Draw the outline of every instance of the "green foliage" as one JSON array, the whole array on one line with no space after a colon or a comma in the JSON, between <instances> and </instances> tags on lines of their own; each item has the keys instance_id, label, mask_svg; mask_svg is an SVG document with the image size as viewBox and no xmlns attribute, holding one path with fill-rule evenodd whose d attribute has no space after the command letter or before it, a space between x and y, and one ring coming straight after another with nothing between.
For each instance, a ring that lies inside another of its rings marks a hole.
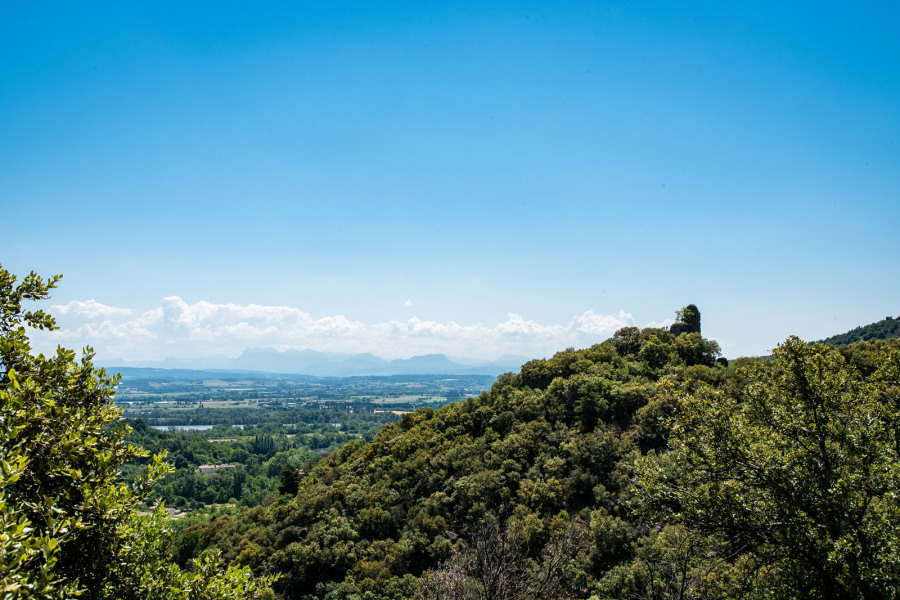
<instances>
[{"instance_id":1,"label":"green foliage","mask_svg":"<svg viewBox=\"0 0 900 600\"><path fill-rule=\"evenodd\" d=\"M285 600L337 599L484 598L590 597L600 600L619 598L889 598L899 596L900 453L900 342L865 342L835 350L790 339L770 363L747 358L724 364L717 344L699 334L699 311L690 305L679 314L680 324L698 331L625 328L607 341L582 350L568 349L499 377L488 392L442 408L417 410L386 426L369 441L355 440L316 461L299 462L288 442L273 430L256 429L227 449L181 434L155 437L189 466L202 457L241 457L245 490L264 467L279 488L258 506L203 522L193 517L185 521L172 553L183 566L216 550L226 564L242 565L260 575L282 575L275 588Z\"/></svg>"},{"instance_id":2,"label":"green foliage","mask_svg":"<svg viewBox=\"0 0 900 600\"><path fill-rule=\"evenodd\" d=\"M591 540L604 539L626 547L578 551L580 566L565 579L584 589L600 580L607 570L634 558L631 546L637 546L642 532L628 522L622 499L627 495L633 461L640 454L633 440L639 439L636 415L658 396L658 381L680 381L689 375L718 383L727 379L721 366L688 366L674 350L654 353L656 345L672 346L675 338L665 329L622 331L616 340L580 350L568 349L549 358L527 362L519 373L502 375L488 393L437 409L420 409L383 428L370 443L350 443L307 468L294 493L291 478L283 480L286 496L237 516L187 528L184 557L198 555L205 548L219 548L227 561L249 565L260 573L284 574L276 589L287 598L373 598L410 597L409 578L442 577L443 569L469 564L465 548L478 547L477 532L493 521L503 531L514 531L527 549L522 561L508 567L526 573L552 554L557 534L578 522L591 522ZM464 578L478 590L487 589L476 571L466 571ZM712 344L692 337L686 340L709 352ZM609 527L594 522L594 514L611 518Z\"/></svg>"},{"instance_id":3,"label":"green foliage","mask_svg":"<svg viewBox=\"0 0 900 600\"><path fill-rule=\"evenodd\" d=\"M240 435L229 426L210 431L162 431L148 427L142 419L126 420L133 428L126 440L156 453L166 454L175 471L156 483L151 496L179 509L194 509L211 504L237 503L243 506L255 506L265 501L267 497L278 492L282 474L287 465L298 468L315 459L316 454L306 445L309 439L297 434L292 438L262 434L252 436ZM140 473L145 460L137 459L134 463L125 466L120 470L121 476L128 482ZM236 465L235 469L219 470L210 474L202 474L197 471L198 465L225 464ZM336 430L328 421L315 429L331 432ZM207 440L210 435L217 437L233 436L226 442ZM296 427L291 431L306 431L314 429L310 427ZM262 453L251 452L257 444Z\"/></svg>"},{"instance_id":4,"label":"green foliage","mask_svg":"<svg viewBox=\"0 0 900 600\"><path fill-rule=\"evenodd\" d=\"M60 348L52 358L32 354L25 328L54 329L54 320L42 311L23 311L22 301L47 298L59 277L44 281L32 272L16 287L16 278L0 266L0 492L1 598L66 598L77 596L87 599L176 598L261 598L268 580L251 580L245 570L221 570L211 557L189 574L168 563L169 535L162 509L149 518L138 517L138 509L153 483L168 470L161 457L153 457L144 475L128 486L119 479L120 466L146 453L125 442L126 429L118 423L119 411L111 401L117 379L93 368L90 349L85 350L79 362L73 352Z\"/></svg>"},{"instance_id":5,"label":"green foliage","mask_svg":"<svg viewBox=\"0 0 900 600\"><path fill-rule=\"evenodd\" d=\"M251 451L256 454L269 454L275 452L275 441L273 437L269 435L257 435L253 443Z\"/></svg>"},{"instance_id":6,"label":"green foliage","mask_svg":"<svg viewBox=\"0 0 900 600\"><path fill-rule=\"evenodd\" d=\"M11 600L19 598L50 598L55 586L52 570L56 562L55 554L58 547L58 539L52 534L59 534L58 528L49 535L36 535L30 521L7 502L5 492L6 488L15 484L24 471L28 460L19 450L0 459L0 520L0 596L4 600Z\"/></svg>"},{"instance_id":7,"label":"green foliage","mask_svg":"<svg viewBox=\"0 0 900 600\"><path fill-rule=\"evenodd\" d=\"M579 584L583 585L583 570L586 530L583 524L577 521L570 522L561 530L554 533L539 555L531 556L525 531L503 530L492 520L476 528L467 546L458 546L449 560L445 561L440 568L424 573L417 595L418 600L535 600L547 598L561 599L577 597ZM556 524L562 527L564 518Z\"/></svg>"},{"instance_id":8,"label":"green foliage","mask_svg":"<svg viewBox=\"0 0 900 600\"><path fill-rule=\"evenodd\" d=\"M718 344L714 341L705 339L698 333L691 332L679 335L673 342L673 348L678 357L688 366L699 365L712 366L721 352Z\"/></svg>"},{"instance_id":9,"label":"green foliage","mask_svg":"<svg viewBox=\"0 0 900 600\"><path fill-rule=\"evenodd\" d=\"M606 571L596 585L597 593L591 600L611 600L621 598L638 598L694 600L729 597L729 591L723 583L723 563L720 557L727 550L721 540L689 531L683 527L669 525L652 531L634 544L629 559Z\"/></svg>"},{"instance_id":10,"label":"green foliage","mask_svg":"<svg viewBox=\"0 0 900 600\"><path fill-rule=\"evenodd\" d=\"M672 348L669 344L661 342L657 336L651 336L644 341L638 353L639 358L646 363L651 369L659 369L667 363L672 353Z\"/></svg>"},{"instance_id":11,"label":"green foliage","mask_svg":"<svg viewBox=\"0 0 900 600\"><path fill-rule=\"evenodd\" d=\"M718 536L732 553L718 552L717 556L729 566L735 585L780 597L888 598L900 595L900 544L895 533L900 527L900 417L898 411L900 376L900 352L896 347L873 358L878 367L869 377L852 367L838 351L822 345L810 346L793 337L776 350L773 364L751 364L745 374L747 385L734 395L705 384L676 393L676 407L670 422L670 451L657 459L650 455L638 461L634 505L660 521L681 524L700 535Z\"/></svg>"},{"instance_id":12,"label":"green foliage","mask_svg":"<svg viewBox=\"0 0 900 600\"><path fill-rule=\"evenodd\" d=\"M641 348L640 331L637 327L625 327L616 331L611 341L613 346L620 355L624 357L633 357L637 355Z\"/></svg>"},{"instance_id":13,"label":"green foliage","mask_svg":"<svg viewBox=\"0 0 900 600\"><path fill-rule=\"evenodd\" d=\"M897 559L896 452L891 453L897 410L896 344L862 344L833 351L818 362L803 354L805 345L791 340L773 364L743 358L730 366L717 362L718 346L695 332L623 329L611 341L524 364L520 373L501 376L488 393L436 410L419 410L384 428L370 443L351 443L312 466L292 494L241 515L190 528L185 535L185 558L209 547L220 548L226 560L247 565L262 573L284 573L278 590L287 598L410 598L537 597L532 578L541 565L565 565L555 580L566 584L546 593L559 598L571 593L598 598L816 597L833 588L839 597L892 597ZM554 564L559 531L589 521L587 542ZM831 432L825 442L836 486L821 477L822 459L814 454L817 430ZM493 523L495 535L486 543L484 533ZM816 395L832 399L815 404Z\"/></svg>"},{"instance_id":14,"label":"green foliage","mask_svg":"<svg viewBox=\"0 0 900 600\"><path fill-rule=\"evenodd\" d=\"M281 482L279 486L279 494L297 495L301 478L301 473L293 466L289 464L283 469L281 476Z\"/></svg>"}]
</instances>

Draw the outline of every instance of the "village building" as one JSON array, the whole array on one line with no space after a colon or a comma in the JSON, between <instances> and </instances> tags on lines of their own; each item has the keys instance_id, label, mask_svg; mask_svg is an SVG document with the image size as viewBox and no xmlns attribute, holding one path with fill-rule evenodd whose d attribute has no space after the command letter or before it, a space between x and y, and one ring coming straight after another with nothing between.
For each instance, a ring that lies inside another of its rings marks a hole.
<instances>
[{"instance_id":1,"label":"village building","mask_svg":"<svg viewBox=\"0 0 900 600\"><path fill-rule=\"evenodd\" d=\"M201 474L210 474L222 470L233 470L238 466L233 464L222 464L218 465L201 465L197 468L197 472Z\"/></svg>"}]
</instances>

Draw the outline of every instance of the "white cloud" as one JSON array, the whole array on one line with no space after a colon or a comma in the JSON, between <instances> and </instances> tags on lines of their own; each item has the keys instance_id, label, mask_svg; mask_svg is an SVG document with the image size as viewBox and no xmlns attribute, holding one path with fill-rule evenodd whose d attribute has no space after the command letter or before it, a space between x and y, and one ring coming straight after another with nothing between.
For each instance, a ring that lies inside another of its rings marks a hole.
<instances>
[{"instance_id":1,"label":"white cloud","mask_svg":"<svg viewBox=\"0 0 900 600\"><path fill-rule=\"evenodd\" d=\"M370 352L387 358L402 357L428 353L441 353L482 358L492 358L507 353L531 356L546 356L569 346L584 347L604 340L621 327L633 324L631 314L622 311L615 315L605 315L587 311L566 323L544 324L510 312L505 321L490 325L482 323L464 324L423 320L417 317L368 324L339 314L316 318L296 307L284 306L217 304L204 301L189 303L176 295L161 299L159 307L139 313L130 309L107 306L91 300L53 307L52 312L59 317L61 329L53 332L34 332L33 337L37 348L47 351L57 343L71 347L93 346L104 359L151 360L219 355L238 356L246 347L271 347L281 350L310 348L323 351Z\"/></svg>"},{"instance_id":2,"label":"white cloud","mask_svg":"<svg viewBox=\"0 0 900 600\"><path fill-rule=\"evenodd\" d=\"M674 319L666 319L661 322L651 322L647 323L646 327L651 328L662 328L669 329L671 325L675 323Z\"/></svg>"},{"instance_id":3,"label":"white cloud","mask_svg":"<svg viewBox=\"0 0 900 600\"><path fill-rule=\"evenodd\" d=\"M408 307L412 307L413 305L411 298L409 298L405 301L404 306Z\"/></svg>"},{"instance_id":4,"label":"white cloud","mask_svg":"<svg viewBox=\"0 0 900 600\"><path fill-rule=\"evenodd\" d=\"M114 307L102 304L92 299L93 300L81 301L74 300L64 305L53 305L52 312L57 318L69 316L88 319L107 318L126 317L134 313L131 309Z\"/></svg>"},{"instance_id":5,"label":"white cloud","mask_svg":"<svg viewBox=\"0 0 900 600\"><path fill-rule=\"evenodd\" d=\"M632 324L632 315L621 310L618 315L600 315L596 314L592 311L586 311L582 316L576 317L573 321L579 331L589 335L603 335L614 332L621 328Z\"/></svg>"}]
</instances>

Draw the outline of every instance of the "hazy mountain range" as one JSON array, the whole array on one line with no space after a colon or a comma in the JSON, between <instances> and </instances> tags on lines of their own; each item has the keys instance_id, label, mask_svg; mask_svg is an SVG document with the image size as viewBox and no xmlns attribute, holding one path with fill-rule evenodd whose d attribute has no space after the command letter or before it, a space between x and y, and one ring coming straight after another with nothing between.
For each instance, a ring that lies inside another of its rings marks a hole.
<instances>
[{"instance_id":1,"label":"hazy mountain range","mask_svg":"<svg viewBox=\"0 0 900 600\"><path fill-rule=\"evenodd\" d=\"M247 348L237 359L221 356L187 359L170 358L162 361L102 361L108 370L117 367L134 367L172 369L221 370L234 370L330 377L423 374L464 374L496 376L507 371L518 371L523 363L527 362L528 357L505 355L492 361L456 357L450 358L443 354L431 354L402 359L387 360L368 353L351 354L305 350L278 351L272 348Z\"/></svg>"}]
</instances>

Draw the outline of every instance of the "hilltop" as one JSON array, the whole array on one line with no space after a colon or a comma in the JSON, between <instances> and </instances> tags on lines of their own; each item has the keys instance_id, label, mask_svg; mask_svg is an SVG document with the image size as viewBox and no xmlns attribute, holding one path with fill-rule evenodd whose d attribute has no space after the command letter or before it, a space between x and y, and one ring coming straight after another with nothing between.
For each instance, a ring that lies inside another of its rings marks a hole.
<instances>
[{"instance_id":1,"label":"hilltop","mask_svg":"<svg viewBox=\"0 0 900 600\"><path fill-rule=\"evenodd\" d=\"M868 325L857 327L847 332L830 337L820 341L820 343L836 346L840 346L862 341L891 339L900 337L900 319L894 319L891 315L882 320Z\"/></svg>"}]
</instances>

